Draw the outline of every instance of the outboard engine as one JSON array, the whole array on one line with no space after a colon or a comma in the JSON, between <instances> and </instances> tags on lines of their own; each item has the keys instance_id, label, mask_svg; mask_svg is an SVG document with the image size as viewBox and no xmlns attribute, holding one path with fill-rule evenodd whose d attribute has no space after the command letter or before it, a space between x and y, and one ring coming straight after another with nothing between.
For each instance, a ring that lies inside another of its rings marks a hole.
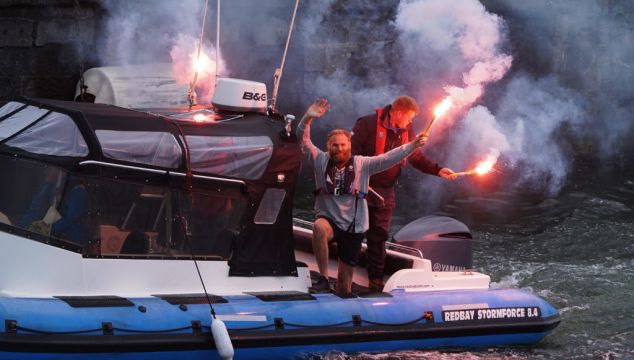
<instances>
[{"instance_id":1,"label":"outboard engine","mask_svg":"<svg viewBox=\"0 0 634 360\"><path fill-rule=\"evenodd\" d=\"M433 271L459 271L467 269L472 269L472 236L468 227L464 224L452 218L441 216L424 216L408 224L397 232L393 237L393 241L398 244L407 246L421 250L425 259L431 260Z\"/></svg>"}]
</instances>

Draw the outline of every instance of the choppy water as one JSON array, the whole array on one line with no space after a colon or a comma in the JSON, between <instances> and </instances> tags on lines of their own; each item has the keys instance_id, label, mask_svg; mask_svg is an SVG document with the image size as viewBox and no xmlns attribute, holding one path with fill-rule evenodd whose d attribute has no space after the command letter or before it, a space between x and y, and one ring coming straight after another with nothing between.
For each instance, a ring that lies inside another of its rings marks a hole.
<instances>
[{"instance_id":1,"label":"choppy water","mask_svg":"<svg viewBox=\"0 0 634 360\"><path fill-rule=\"evenodd\" d=\"M541 342L533 347L484 349L477 351L413 351L376 354L352 354L335 353L327 354L324 359L384 360L409 359L634 359L634 173L591 180L569 186L557 197L548 199L523 196L509 193L495 193L457 198L445 205L440 213L461 219L468 215L474 238L474 267L492 277L492 287L526 289L546 299L559 309L562 320L559 326ZM395 217L394 231L410 220L401 214ZM507 214L502 218L498 217L501 207Z\"/></svg>"}]
</instances>

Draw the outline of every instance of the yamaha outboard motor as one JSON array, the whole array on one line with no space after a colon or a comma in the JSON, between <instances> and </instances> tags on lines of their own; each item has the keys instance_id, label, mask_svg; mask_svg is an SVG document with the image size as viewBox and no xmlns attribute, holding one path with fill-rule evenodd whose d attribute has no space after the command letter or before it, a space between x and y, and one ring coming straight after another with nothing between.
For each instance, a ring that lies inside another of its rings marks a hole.
<instances>
[{"instance_id":1,"label":"yamaha outboard motor","mask_svg":"<svg viewBox=\"0 0 634 360\"><path fill-rule=\"evenodd\" d=\"M393 238L393 242L403 245L418 249L422 251L424 258L431 260L433 271L458 271L468 269L472 269L472 235L466 225L452 218L441 216L424 216L408 224L396 233Z\"/></svg>"}]
</instances>

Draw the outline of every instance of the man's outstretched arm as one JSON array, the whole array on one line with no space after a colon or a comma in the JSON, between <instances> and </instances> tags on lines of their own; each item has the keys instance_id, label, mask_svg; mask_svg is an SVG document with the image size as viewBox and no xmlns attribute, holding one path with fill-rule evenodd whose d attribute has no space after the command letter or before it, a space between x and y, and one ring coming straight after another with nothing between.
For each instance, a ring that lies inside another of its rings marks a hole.
<instances>
[{"instance_id":1,"label":"man's outstretched arm","mask_svg":"<svg viewBox=\"0 0 634 360\"><path fill-rule=\"evenodd\" d=\"M310 125L313 119L323 116L330 107L330 106L325 99L317 99L309 107L301 119L297 127L297 138L301 139L301 150L304 155L312 161L320 151L312 142L310 138Z\"/></svg>"},{"instance_id":2,"label":"man's outstretched arm","mask_svg":"<svg viewBox=\"0 0 634 360\"><path fill-rule=\"evenodd\" d=\"M378 156L366 157L370 175L381 172L399 163L418 148L423 146L427 141L427 136L422 133L415 137L409 143L393 149L386 153Z\"/></svg>"}]
</instances>

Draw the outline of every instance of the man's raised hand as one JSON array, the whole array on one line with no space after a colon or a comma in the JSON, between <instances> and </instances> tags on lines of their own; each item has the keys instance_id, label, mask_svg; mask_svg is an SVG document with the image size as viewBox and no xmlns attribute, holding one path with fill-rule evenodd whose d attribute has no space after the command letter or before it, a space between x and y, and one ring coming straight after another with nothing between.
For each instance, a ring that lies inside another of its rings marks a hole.
<instances>
[{"instance_id":1,"label":"man's raised hand","mask_svg":"<svg viewBox=\"0 0 634 360\"><path fill-rule=\"evenodd\" d=\"M307 110L305 116L305 117L310 118L318 118L323 116L327 111L330 107L330 104L324 99L316 99L310 106Z\"/></svg>"}]
</instances>

